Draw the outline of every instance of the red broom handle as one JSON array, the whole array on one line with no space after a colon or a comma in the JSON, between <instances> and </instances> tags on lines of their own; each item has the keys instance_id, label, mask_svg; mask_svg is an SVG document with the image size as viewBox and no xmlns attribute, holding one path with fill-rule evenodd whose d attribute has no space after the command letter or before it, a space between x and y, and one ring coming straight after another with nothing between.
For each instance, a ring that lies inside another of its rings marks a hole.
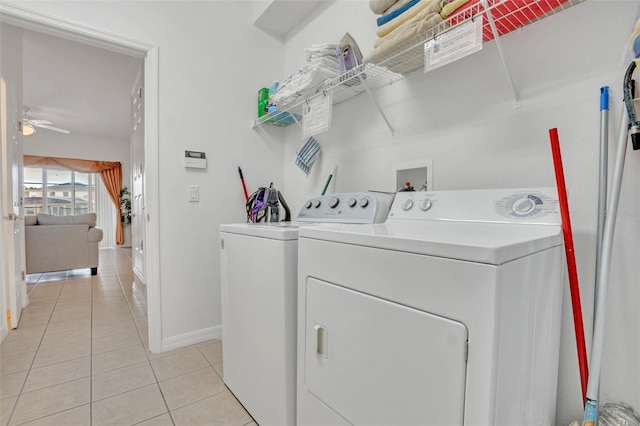
<instances>
[{"instance_id":1,"label":"red broom handle","mask_svg":"<svg viewBox=\"0 0 640 426\"><path fill-rule=\"evenodd\" d=\"M574 323L579 369L582 388L583 406L586 402L586 397L588 377L588 371L584 329L581 307L580 294L574 248L567 196L557 129L553 128L549 129L559 200L568 271Z\"/></svg>"}]
</instances>

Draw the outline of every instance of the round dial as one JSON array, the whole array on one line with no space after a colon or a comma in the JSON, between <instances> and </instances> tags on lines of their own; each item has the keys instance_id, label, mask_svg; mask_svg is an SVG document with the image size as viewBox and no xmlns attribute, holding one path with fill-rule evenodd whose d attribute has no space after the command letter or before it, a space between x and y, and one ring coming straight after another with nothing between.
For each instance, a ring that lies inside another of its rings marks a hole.
<instances>
[{"instance_id":1,"label":"round dial","mask_svg":"<svg viewBox=\"0 0 640 426\"><path fill-rule=\"evenodd\" d=\"M352 208L356 206L357 204L357 200L353 197L348 200L348 206Z\"/></svg>"},{"instance_id":2,"label":"round dial","mask_svg":"<svg viewBox=\"0 0 640 426\"><path fill-rule=\"evenodd\" d=\"M421 202L419 206L422 211L427 211L431 208L433 204L431 200L427 198Z\"/></svg>"},{"instance_id":3,"label":"round dial","mask_svg":"<svg viewBox=\"0 0 640 426\"><path fill-rule=\"evenodd\" d=\"M329 201L329 206L330 208L334 208L338 206L340 201L338 197L332 197Z\"/></svg>"},{"instance_id":4,"label":"round dial","mask_svg":"<svg viewBox=\"0 0 640 426\"><path fill-rule=\"evenodd\" d=\"M536 205L535 201L527 197L517 199L512 206L512 212L517 215L520 216L526 215L530 213L535 209Z\"/></svg>"},{"instance_id":5,"label":"round dial","mask_svg":"<svg viewBox=\"0 0 640 426\"><path fill-rule=\"evenodd\" d=\"M310 209L312 206L312 201L307 201L306 205L305 203L305 208Z\"/></svg>"},{"instance_id":6,"label":"round dial","mask_svg":"<svg viewBox=\"0 0 640 426\"><path fill-rule=\"evenodd\" d=\"M314 207L317 208L319 208L321 204L321 201L320 200L316 200L314 203Z\"/></svg>"},{"instance_id":7,"label":"round dial","mask_svg":"<svg viewBox=\"0 0 640 426\"><path fill-rule=\"evenodd\" d=\"M559 214L558 201L548 194L534 191L532 192L524 191L515 193L498 200L494 201L496 211L501 215L509 218L513 218L525 220L541 218L549 214Z\"/></svg>"},{"instance_id":8,"label":"round dial","mask_svg":"<svg viewBox=\"0 0 640 426\"><path fill-rule=\"evenodd\" d=\"M369 200L366 198L362 198L359 203L360 207L364 208L368 206L369 204Z\"/></svg>"},{"instance_id":9,"label":"round dial","mask_svg":"<svg viewBox=\"0 0 640 426\"><path fill-rule=\"evenodd\" d=\"M411 209L413 207L414 203L412 199L408 199L403 203L402 208L403 210L407 211Z\"/></svg>"}]
</instances>

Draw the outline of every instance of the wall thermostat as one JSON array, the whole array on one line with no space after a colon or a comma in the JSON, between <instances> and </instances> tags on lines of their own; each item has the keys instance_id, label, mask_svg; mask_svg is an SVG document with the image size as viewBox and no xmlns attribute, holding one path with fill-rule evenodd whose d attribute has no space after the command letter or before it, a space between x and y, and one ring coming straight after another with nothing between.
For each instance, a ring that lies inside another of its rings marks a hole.
<instances>
[{"instance_id":1,"label":"wall thermostat","mask_svg":"<svg viewBox=\"0 0 640 426\"><path fill-rule=\"evenodd\" d=\"M185 168L206 168L206 156L204 152L189 151L187 149L185 152Z\"/></svg>"}]
</instances>

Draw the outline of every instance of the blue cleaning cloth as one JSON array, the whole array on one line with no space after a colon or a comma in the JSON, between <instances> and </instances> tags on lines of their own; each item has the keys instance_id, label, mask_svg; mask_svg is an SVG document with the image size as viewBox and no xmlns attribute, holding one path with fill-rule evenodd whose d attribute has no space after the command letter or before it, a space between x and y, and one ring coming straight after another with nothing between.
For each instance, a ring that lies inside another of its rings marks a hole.
<instances>
[{"instance_id":1,"label":"blue cleaning cloth","mask_svg":"<svg viewBox=\"0 0 640 426\"><path fill-rule=\"evenodd\" d=\"M381 26L390 21L412 7L421 0L413 0L398 9L391 12L378 18L377 19L377 26Z\"/></svg>"},{"instance_id":2,"label":"blue cleaning cloth","mask_svg":"<svg viewBox=\"0 0 640 426\"><path fill-rule=\"evenodd\" d=\"M296 153L297 155L295 163L303 172L308 175L310 171L311 166L316 159L318 155L320 150L320 146L318 142L312 137L310 137L299 147Z\"/></svg>"}]
</instances>

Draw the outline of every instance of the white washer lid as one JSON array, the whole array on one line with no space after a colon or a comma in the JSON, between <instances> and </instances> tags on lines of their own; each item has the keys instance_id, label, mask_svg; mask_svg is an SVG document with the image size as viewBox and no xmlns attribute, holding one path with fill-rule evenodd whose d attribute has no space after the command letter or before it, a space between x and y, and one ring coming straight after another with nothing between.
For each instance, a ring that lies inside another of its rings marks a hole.
<instances>
[{"instance_id":1,"label":"white washer lid","mask_svg":"<svg viewBox=\"0 0 640 426\"><path fill-rule=\"evenodd\" d=\"M298 231L299 225L294 222L261 222L259 223L220 224L220 232L242 235L258 237L279 240L298 240Z\"/></svg>"},{"instance_id":2,"label":"white washer lid","mask_svg":"<svg viewBox=\"0 0 640 426\"><path fill-rule=\"evenodd\" d=\"M560 225L506 224L502 223L426 221L399 221L394 223L357 225L349 224L316 224L300 228L299 238L308 238L427 255L474 262L498 265L562 244L563 239Z\"/></svg>"}]
</instances>

